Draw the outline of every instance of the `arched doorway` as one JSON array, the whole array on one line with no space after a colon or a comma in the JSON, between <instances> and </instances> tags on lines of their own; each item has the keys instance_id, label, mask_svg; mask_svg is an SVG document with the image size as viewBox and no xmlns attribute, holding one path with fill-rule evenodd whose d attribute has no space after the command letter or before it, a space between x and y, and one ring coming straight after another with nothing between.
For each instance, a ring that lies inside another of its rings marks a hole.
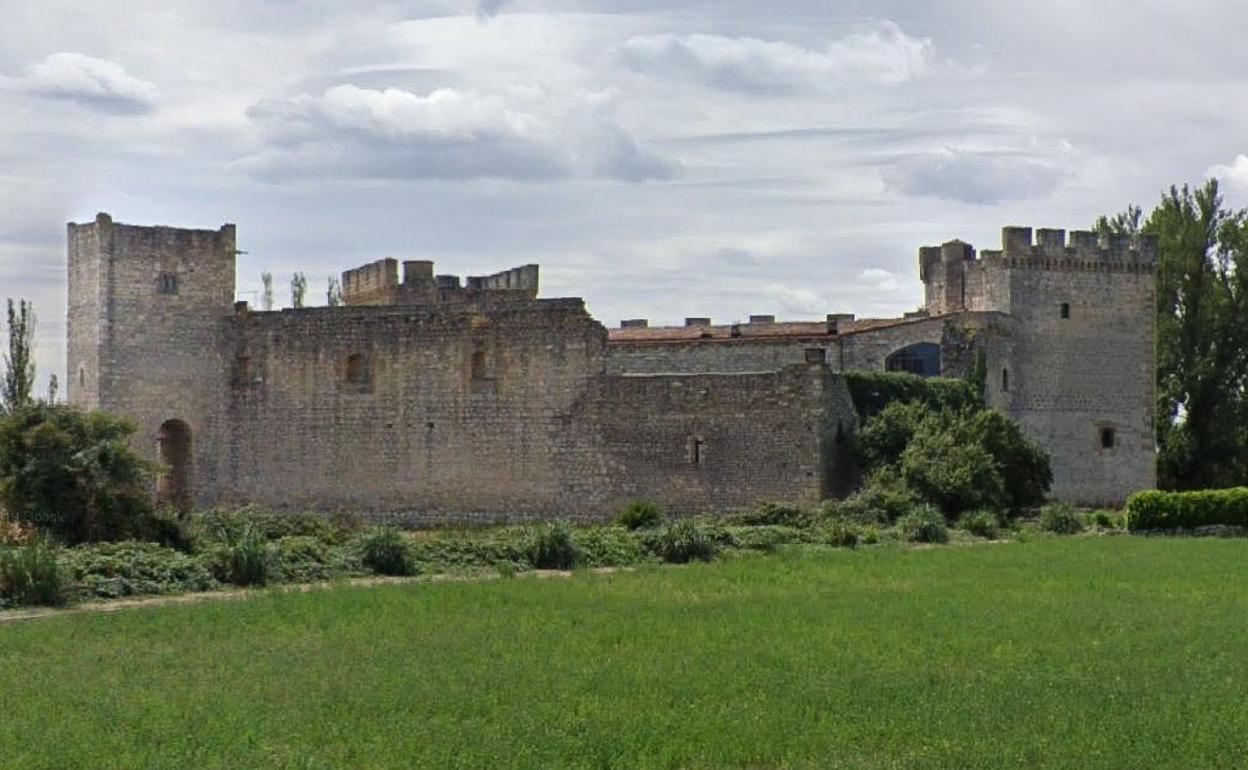
<instances>
[{"instance_id":1,"label":"arched doorway","mask_svg":"<svg viewBox=\"0 0 1248 770\"><path fill-rule=\"evenodd\" d=\"M939 376L941 372L941 354L940 345L933 343L916 343L896 351L887 357L885 365L886 371L895 372L906 372L925 377Z\"/></svg>"},{"instance_id":2,"label":"arched doorway","mask_svg":"<svg viewBox=\"0 0 1248 770\"><path fill-rule=\"evenodd\" d=\"M161 425L157 438L157 460L161 467L158 476L156 500L158 506L171 507L179 511L186 511L191 508L192 500L191 481L192 459L192 441L190 428L183 420L171 419Z\"/></svg>"}]
</instances>

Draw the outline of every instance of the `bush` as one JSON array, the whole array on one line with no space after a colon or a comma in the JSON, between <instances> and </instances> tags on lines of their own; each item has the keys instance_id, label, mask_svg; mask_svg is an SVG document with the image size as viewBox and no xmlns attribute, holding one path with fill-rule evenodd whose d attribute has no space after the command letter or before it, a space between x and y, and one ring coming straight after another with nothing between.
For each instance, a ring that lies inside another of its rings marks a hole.
<instances>
[{"instance_id":1,"label":"bush","mask_svg":"<svg viewBox=\"0 0 1248 770\"><path fill-rule=\"evenodd\" d=\"M732 524L744 526L773 526L806 527L812 523L813 516L812 512L796 504L790 503L766 502L751 510L734 514L729 518Z\"/></svg>"},{"instance_id":2,"label":"bush","mask_svg":"<svg viewBox=\"0 0 1248 770\"><path fill-rule=\"evenodd\" d=\"M905 541L920 543L944 543L948 541L948 531L944 517L938 509L931 505L925 504L917 507L899 520L898 527Z\"/></svg>"},{"instance_id":3,"label":"bush","mask_svg":"<svg viewBox=\"0 0 1248 770\"><path fill-rule=\"evenodd\" d=\"M274 545L281 580L291 582L310 582L326 580L333 576L334 570L331 564L330 548L326 543L314 536L298 535L280 538Z\"/></svg>"},{"instance_id":4,"label":"bush","mask_svg":"<svg viewBox=\"0 0 1248 770\"><path fill-rule=\"evenodd\" d=\"M859 526L849 521L834 520L825 525L820 532L820 539L823 543L836 547L856 548L860 541L861 531Z\"/></svg>"},{"instance_id":5,"label":"bush","mask_svg":"<svg viewBox=\"0 0 1248 770\"><path fill-rule=\"evenodd\" d=\"M921 502L917 494L906 485L895 472L886 468L869 477L863 489L843 501L827 503L824 507L825 515L849 520L863 524L891 524Z\"/></svg>"},{"instance_id":6,"label":"bush","mask_svg":"<svg viewBox=\"0 0 1248 770\"><path fill-rule=\"evenodd\" d=\"M970 509L1003 507L1006 499L1004 484L993 457L980 444L961 441L955 432L943 429L936 421L928 421L910 443L901 457L900 468L902 478L923 500L936 506L950 519Z\"/></svg>"},{"instance_id":7,"label":"bush","mask_svg":"<svg viewBox=\"0 0 1248 770\"><path fill-rule=\"evenodd\" d=\"M207 590L216 587L217 583L209 569L199 559L168 547L153 543L133 542L82 545L65 551L62 560L67 579L71 581L76 592L85 596L107 599L131 596L172 594Z\"/></svg>"},{"instance_id":8,"label":"bush","mask_svg":"<svg viewBox=\"0 0 1248 770\"><path fill-rule=\"evenodd\" d=\"M387 527L376 530L365 536L362 542L362 560L364 565L376 574L388 576L407 576L416 574L416 567L406 538L396 529Z\"/></svg>"},{"instance_id":9,"label":"bush","mask_svg":"<svg viewBox=\"0 0 1248 770\"><path fill-rule=\"evenodd\" d=\"M31 526L10 518L0 509L0 547L26 545L34 541L37 536L35 529Z\"/></svg>"},{"instance_id":10,"label":"bush","mask_svg":"<svg viewBox=\"0 0 1248 770\"><path fill-rule=\"evenodd\" d=\"M580 560L580 554L570 526L565 521L538 525L534 530L529 550L529 560L536 569L548 569L565 570L574 568Z\"/></svg>"},{"instance_id":11,"label":"bush","mask_svg":"<svg viewBox=\"0 0 1248 770\"><path fill-rule=\"evenodd\" d=\"M998 515L991 511L985 510L980 510L964 514L958 521L959 528L965 530L973 535L987 539L997 539L1000 529L1000 523Z\"/></svg>"},{"instance_id":12,"label":"bush","mask_svg":"<svg viewBox=\"0 0 1248 770\"><path fill-rule=\"evenodd\" d=\"M1070 505L1065 503L1053 503L1042 508L1039 519L1039 525L1042 530L1058 534L1076 534L1083 531L1084 527L1083 522Z\"/></svg>"},{"instance_id":13,"label":"bush","mask_svg":"<svg viewBox=\"0 0 1248 770\"><path fill-rule=\"evenodd\" d=\"M136 536L140 521L151 512L149 492L150 467L128 447L134 426L102 412L83 412L70 406L41 403L18 408L0 420L0 503L13 518L69 543L126 539Z\"/></svg>"},{"instance_id":14,"label":"bush","mask_svg":"<svg viewBox=\"0 0 1248 770\"><path fill-rule=\"evenodd\" d=\"M984 448L995 460L1004 484L1006 509L1013 513L1041 504L1045 499L1052 483L1052 475L1049 455L1037 444L1026 438L1016 422L996 411L986 410L977 413L969 420L969 438Z\"/></svg>"},{"instance_id":15,"label":"bush","mask_svg":"<svg viewBox=\"0 0 1248 770\"><path fill-rule=\"evenodd\" d=\"M408 549L417 568L435 571L473 570L507 564L526 569L530 567L530 549L532 534L528 528L516 527L502 528L469 532L448 530L416 533L408 544Z\"/></svg>"},{"instance_id":16,"label":"bush","mask_svg":"<svg viewBox=\"0 0 1248 770\"><path fill-rule=\"evenodd\" d=\"M579 563L591 567L606 567L632 565L639 562L645 557L640 543L637 537L616 527L595 527L578 532L576 541L580 557Z\"/></svg>"},{"instance_id":17,"label":"bush","mask_svg":"<svg viewBox=\"0 0 1248 770\"><path fill-rule=\"evenodd\" d=\"M1085 514L1085 524L1090 527L1105 529L1110 529L1119 528L1120 519L1114 512L1105 510L1095 510Z\"/></svg>"},{"instance_id":18,"label":"bush","mask_svg":"<svg viewBox=\"0 0 1248 770\"><path fill-rule=\"evenodd\" d=\"M692 519L682 519L666 525L655 533L648 544L652 552L667 563L686 563L696 560L708 561L714 558L718 551L718 546L709 532Z\"/></svg>"},{"instance_id":19,"label":"bush","mask_svg":"<svg viewBox=\"0 0 1248 770\"><path fill-rule=\"evenodd\" d=\"M620 526L630 530L650 529L659 527L665 522L666 518L660 508L654 503L642 501L635 501L622 510L616 518L615 523Z\"/></svg>"},{"instance_id":20,"label":"bush","mask_svg":"<svg viewBox=\"0 0 1248 770\"><path fill-rule=\"evenodd\" d=\"M843 375L856 409L861 418L868 420L881 412L893 403L920 403L933 410L952 409L957 410L982 408L982 400L975 386L967 381L940 377L924 378L913 374L892 372L887 373L850 371Z\"/></svg>"},{"instance_id":21,"label":"bush","mask_svg":"<svg viewBox=\"0 0 1248 770\"><path fill-rule=\"evenodd\" d=\"M757 551L770 551L781 545L806 542L810 542L814 539L811 530L793 527L774 525L761 525L759 526L747 526L731 527L726 530L731 539L725 540L717 537L711 532L711 539L719 545Z\"/></svg>"},{"instance_id":22,"label":"bush","mask_svg":"<svg viewBox=\"0 0 1248 770\"><path fill-rule=\"evenodd\" d=\"M870 473L897 462L925 419L933 414L931 407L919 401L905 402L898 401L889 404L880 412L866 421L857 434L854 444L856 457L860 466L865 472Z\"/></svg>"},{"instance_id":23,"label":"bush","mask_svg":"<svg viewBox=\"0 0 1248 770\"><path fill-rule=\"evenodd\" d=\"M1178 492L1144 491L1131 496L1127 502L1126 525L1129 531L1195 529L1200 527L1219 526L1248 527L1248 486L1227 489Z\"/></svg>"},{"instance_id":24,"label":"bush","mask_svg":"<svg viewBox=\"0 0 1248 770\"><path fill-rule=\"evenodd\" d=\"M57 550L51 543L41 538L22 546L0 548L0 609L11 606L59 606L65 603L67 598Z\"/></svg>"}]
</instances>

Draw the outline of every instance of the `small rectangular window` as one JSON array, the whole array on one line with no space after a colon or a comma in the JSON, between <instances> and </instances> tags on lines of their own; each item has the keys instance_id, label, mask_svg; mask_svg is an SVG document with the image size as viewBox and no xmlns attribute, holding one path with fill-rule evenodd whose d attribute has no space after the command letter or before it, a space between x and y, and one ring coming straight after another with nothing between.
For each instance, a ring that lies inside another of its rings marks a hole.
<instances>
[{"instance_id":1,"label":"small rectangular window","mask_svg":"<svg viewBox=\"0 0 1248 770\"><path fill-rule=\"evenodd\" d=\"M158 293L168 295L175 295L179 294L178 278L175 273L161 273L158 278L158 283L157 287Z\"/></svg>"},{"instance_id":2,"label":"small rectangular window","mask_svg":"<svg viewBox=\"0 0 1248 770\"><path fill-rule=\"evenodd\" d=\"M825 348L808 348L805 352L805 361L809 364L819 364L826 363L827 357L827 352Z\"/></svg>"},{"instance_id":3,"label":"small rectangular window","mask_svg":"<svg viewBox=\"0 0 1248 770\"><path fill-rule=\"evenodd\" d=\"M1061 303L1060 308L1060 317L1063 319L1070 319L1070 303Z\"/></svg>"},{"instance_id":4,"label":"small rectangular window","mask_svg":"<svg viewBox=\"0 0 1248 770\"><path fill-rule=\"evenodd\" d=\"M699 437L690 437L688 444L688 457L690 464L699 466L704 464L705 458L705 441Z\"/></svg>"},{"instance_id":5,"label":"small rectangular window","mask_svg":"<svg viewBox=\"0 0 1248 770\"><path fill-rule=\"evenodd\" d=\"M1113 449L1116 445L1116 431L1110 427L1103 427L1100 432L1101 449Z\"/></svg>"},{"instance_id":6,"label":"small rectangular window","mask_svg":"<svg viewBox=\"0 0 1248 770\"><path fill-rule=\"evenodd\" d=\"M1003 368L1001 375L1001 390L1007 393L1010 389L1010 376L1008 368Z\"/></svg>"}]
</instances>

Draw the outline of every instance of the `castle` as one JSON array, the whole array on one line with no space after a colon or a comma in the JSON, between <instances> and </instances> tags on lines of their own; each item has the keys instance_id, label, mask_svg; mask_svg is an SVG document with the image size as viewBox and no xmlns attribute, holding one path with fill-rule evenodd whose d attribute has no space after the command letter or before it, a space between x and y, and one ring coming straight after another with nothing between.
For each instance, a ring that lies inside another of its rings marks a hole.
<instances>
[{"instance_id":1,"label":"castle","mask_svg":"<svg viewBox=\"0 0 1248 770\"><path fill-rule=\"evenodd\" d=\"M235 299L236 229L198 230L123 225L100 213L91 224L68 224L68 391L71 404L125 415L137 424L136 448L163 467L156 494L162 502L181 507L251 502L281 508L406 513L418 521L507 521L546 517L602 520L635 498L654 500L677 514L730 511L766 500L813 502L849 492L855 480L845 449L858 421L841 373L853 369L962 376L981 355L988 368L986 398L1052 454L1055 497L1081 503L1113 503L1154 483L1154 297L1157 241L1051 230L1005 227L1000 250L978 252L960 240L918 251L926 307L901 319L860 319L841 313L817 322L782 323L767 315L724 326L693 317L680 327L655 327L635 318L610 331L588 314L581 299L539 299L535 264L484 277L436 276L432 262L383 260L342 274L343 306L258 312Z\"/></svg>"}]
</instances>

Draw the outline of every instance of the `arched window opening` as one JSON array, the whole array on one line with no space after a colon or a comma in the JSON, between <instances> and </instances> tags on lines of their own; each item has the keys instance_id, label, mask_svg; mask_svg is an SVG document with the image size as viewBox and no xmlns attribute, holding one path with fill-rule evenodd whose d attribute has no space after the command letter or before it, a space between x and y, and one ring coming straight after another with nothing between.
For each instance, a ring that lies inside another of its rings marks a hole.
<instances>
[{"instance_id":1,"label":"arched window opening","mask_svg":"<svg viewBox=\"0 0 1248 770\"><path fill-rule=\"evenodd\" d=\"M190 427L183 420L171 419L162 424L157 435L157 457L160 468L157 481L156 500L158 506L172 508L180 512L190 511L192 503L192 443Z\"/></svg>"},{"instance_id":2,"label":"arched window opening","mask_svg":"<svg viewBox=\"0 0 1248 770\"><path fill-rule=\"evenodd\" d=\"M913 344L896 351L887 357L885 364L886 371L895 372L905 372L925 377L939 376L941 372L941 353L939 344L925 342Z\"/></svg>"}]
</instances>

